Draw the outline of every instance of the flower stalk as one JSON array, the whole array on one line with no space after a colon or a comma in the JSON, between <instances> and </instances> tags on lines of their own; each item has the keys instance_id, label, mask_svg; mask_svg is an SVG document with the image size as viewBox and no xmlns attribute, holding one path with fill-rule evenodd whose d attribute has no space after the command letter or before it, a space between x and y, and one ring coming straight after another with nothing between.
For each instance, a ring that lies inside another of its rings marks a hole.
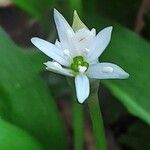
<instances>
[{"instance_id":1,"label":"flower stalk","mask_svg":"<svg viewBox=\"0 0 150 150\"><path fill-rule=\"evenodd\" d=\"M103 122L101 111L100 109L98 97L96 93L92 95L89 98L88 102L88 106L90 114L93 127L93 132L95 137L96 149L99 150L107 150L107 145L106 140L104 127Z\"/></svg>"},{"instance_id":2,"label":"flower stalk","mask_svg":"<svg viewBox=\"0 0 150 150\"><path fill-rule=\"evenodd\" d=\"M76 150L83 150L84 148L84 124L83 105L80 104L76 102L77 101L73 99L73 114L72 112L73 116L73 133L74 137L73 144L73 149Z\"/></svg>"},{"instance_id":3,"label":"flower stalk","mask_svg":"<svg viewBox=\"0 0 150 150\"><path fill-rule=\"evenodd\" d=\"M76 96L74 83L72 79L68 78L66 78L68 83L72 90L72 120L73 136L73 149L76 150L84 150L84 118L83 105L80 104L76 102Z\"/></svg>"}]
</instances>

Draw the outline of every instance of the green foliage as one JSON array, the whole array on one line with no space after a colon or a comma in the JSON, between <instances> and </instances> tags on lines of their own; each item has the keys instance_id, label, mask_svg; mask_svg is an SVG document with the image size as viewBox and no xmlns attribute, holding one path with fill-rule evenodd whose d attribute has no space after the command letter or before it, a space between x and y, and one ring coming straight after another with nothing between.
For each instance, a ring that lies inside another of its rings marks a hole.
<instances>
[{"instance_id":1,"label":"green foliage","mask_svg":"<svg viewBox=\"0 0 150 150\"><path fill-rule=\"evenodd\" d=\"M83 0L83 6L85 16L87 13L91 15L91 14L94 15L95 15L95 14L97 11L97 6L100 6L99 1L100 0Z\"/></svg>"},{"instance_id":2,"label":"green foliage","mask_svg":"<svg viewBox=\"0 0 150 150\"><path fill-rule=\"evenodd\" d=\"M11 150L9 149L18 150L43 150L43 149L39 143L37 143L33 137L29 136L26 132L15 126L1 119L0 120L0 149L3 150Z\"/></svg>"},{"instance_id":3,"label":"green foliage","mask_svg":"<svg viewBox=\"0 0 150 150\"><path fill-rule=\"evenodd\" d=\"M51 149L65 149L65 142L66 142L62 120L61 120L55 103L50 94L48 89L38 74L40 70L36 70L39 68L39 63L41 64L40 69L42 66L42 62L46 61L46 58L37 56L34 60L33 57L18 47L9 39L2 29L0 29L0 66L1 70L0 81L0 92L1 94L0 101L2 109L0 111L2 117L26 130L40 141L46 150Z\"/></svg>"},{"instance_id":4,"label":"green foliage","mask_svg":"<svg viewBox=\"0 0 150 150\"><path fill-rule=\"evenodd\" d=\"M50 9L52 8L54 4L54 0L13 0L13 1L16 5L17 6L21 8L33 16L39 19L41 22L42 23L47 27L48 23L48 19L46 18L49 18Z\"/></svg>"},{"instance_id":5,"label":"green foliage","mask_svg":"<svg viewBox=\"0 0 150 150\"><path fill-rule=\"evenodd\" d=\"M139 7L141 3L141 0L109 0L105 1L103 0L99 0L99 3L97 0L97 6L99 6L99 11L100 15L106 16L124 25L128 26L132 28L134 27L134 25L138 10L139 10Z\"/></svg>"},{"instance_id":6,"label":"green foliage","mask_svg":"<svg viewBox=\"0 0 150 150\"><path fill-rule=\"evenodd\" d=\"M148 150L150 148L149 145L150 134L150 130L149 126L145 125L145 124L140 122L136 122L136 123L129 127L129 128L126 133L119 138L119 143L123 144L121 145L125 145L127 146L131 149L135 150L139 150L143 149L143 146L145 150Z\"/></svg>"},{"instance_id":7,"label":"green foliage","mask_svg":"<svg viewBox=\"0 0 150 150\"><path fill-rule=\"evenodd\" d=\"M150 85L149 78L150 73L149 60L150 53L149 48L150 50L150 44L140 37L134 33L124 28L120 25L118 25L110 20L105 19L101 17L96 18L91 21L94 22L93 26L95 26L99 29L109 25L113 25L114 29L112 35L112 39L110 44L100 59L100 61L106 61L112 62L119 65L123 68L128 72L129 72L130 76L127 80L115 80L103 81L103 82L120 101L126 106L129 111L129 112L138 117L139 117L148 123L150 123L150 100L149 102L150 96L149 89Z\"/></svg>"},{"instance_id":8,"label":"green foliage","mask_svg":"<svg viewBox=\"0 0 150 150\"><path fill-rule=\"evenodd\" d=\"M69 2L69 6L71 11L76 10L81 13L79 14L82 15L82 0L68 0Z\"/></svg>"}]
</instances>

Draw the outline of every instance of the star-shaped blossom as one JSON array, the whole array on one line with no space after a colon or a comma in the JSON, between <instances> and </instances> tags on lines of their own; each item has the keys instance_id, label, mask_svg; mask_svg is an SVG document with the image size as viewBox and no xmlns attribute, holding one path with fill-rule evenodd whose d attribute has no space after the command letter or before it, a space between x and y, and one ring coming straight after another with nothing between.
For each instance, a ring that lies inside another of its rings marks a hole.
<instances>
[{"instance_id":1,"label":"star-shaped blossom","mask_svg":"<svg viewBox=\"0 0 150 150\"><path fill-rule=\"evenodd\" d=\"M105 62L101 63L98 60L99 56L101 55L109 43L111 38L112 27L106 27L96 35L96 31L94 28L90 30L85 26L79 23L79 28L78 25L73 29L68 23L62 15L54 8L54 18L56 26L58 32L59 40L56 40L55 44L53 44L37 37L32 38L31 41L35 46L48 56L54 60L44 63L47 70L67 76L75 77L75 83L77 98L79 103L83 103L88 97L90 92L90 84L89 79L114 79L118 78L119 79L125 79L130 75L121 68L114 64ZM75 11L75 15L77 15L76 13Z\"/></svg>"}]
</instances>

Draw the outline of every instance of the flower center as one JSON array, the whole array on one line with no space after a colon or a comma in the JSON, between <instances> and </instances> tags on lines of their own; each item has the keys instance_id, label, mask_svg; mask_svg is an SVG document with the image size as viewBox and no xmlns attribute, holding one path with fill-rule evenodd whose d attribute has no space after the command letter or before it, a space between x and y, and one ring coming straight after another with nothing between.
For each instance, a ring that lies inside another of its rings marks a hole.
<instances>
[{"instance_id":1,"label":"flower center","mask_svg":"<svg viewBox=\"0 0 150 150\"><path fill-rule=\"evenodd\" d=\"M71 65L71 69L76 72L81 72L82 73L86 71L88 69L89 65L84 59L82 56L77 56L73 58L73 61Z\"/></svg>"}]
</instances>

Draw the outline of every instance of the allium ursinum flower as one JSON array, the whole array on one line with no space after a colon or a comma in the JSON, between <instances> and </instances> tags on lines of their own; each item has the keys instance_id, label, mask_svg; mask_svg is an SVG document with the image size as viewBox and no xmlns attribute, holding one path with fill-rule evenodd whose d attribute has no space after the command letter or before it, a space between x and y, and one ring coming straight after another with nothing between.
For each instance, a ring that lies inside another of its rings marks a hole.
<instances>
[{"instance_id":1,"label":"allium ursinum flower","mask_svg":"<svg viewBox=\"0 0 150 150\"><path fill-rule=\"evenodd\" d=\"M116 79L114 78L122 79L126 78L130 75L121 68L115 64L103 62L104 63L99 63L98 59L107 46L110 41L112 29L112 27L106 27L96 35L96 31L94 28L90 30L79 21L79 23L76 27L72 28L61 14L55 9L54 12L54 18L59 37L59 40L56 40L55 44L53 44L37 37L31 38L31 42L44 53L48 56L54 60L43 63L47 66L46 69L53 72L61 74L66 76L75 77L75 83L77 98L80 103L82 103L86 100L89 95L90 89L89 80L90 78L95 79ZM75 11L76 18L78 16Z\"/></svg>"}]
</instances>

